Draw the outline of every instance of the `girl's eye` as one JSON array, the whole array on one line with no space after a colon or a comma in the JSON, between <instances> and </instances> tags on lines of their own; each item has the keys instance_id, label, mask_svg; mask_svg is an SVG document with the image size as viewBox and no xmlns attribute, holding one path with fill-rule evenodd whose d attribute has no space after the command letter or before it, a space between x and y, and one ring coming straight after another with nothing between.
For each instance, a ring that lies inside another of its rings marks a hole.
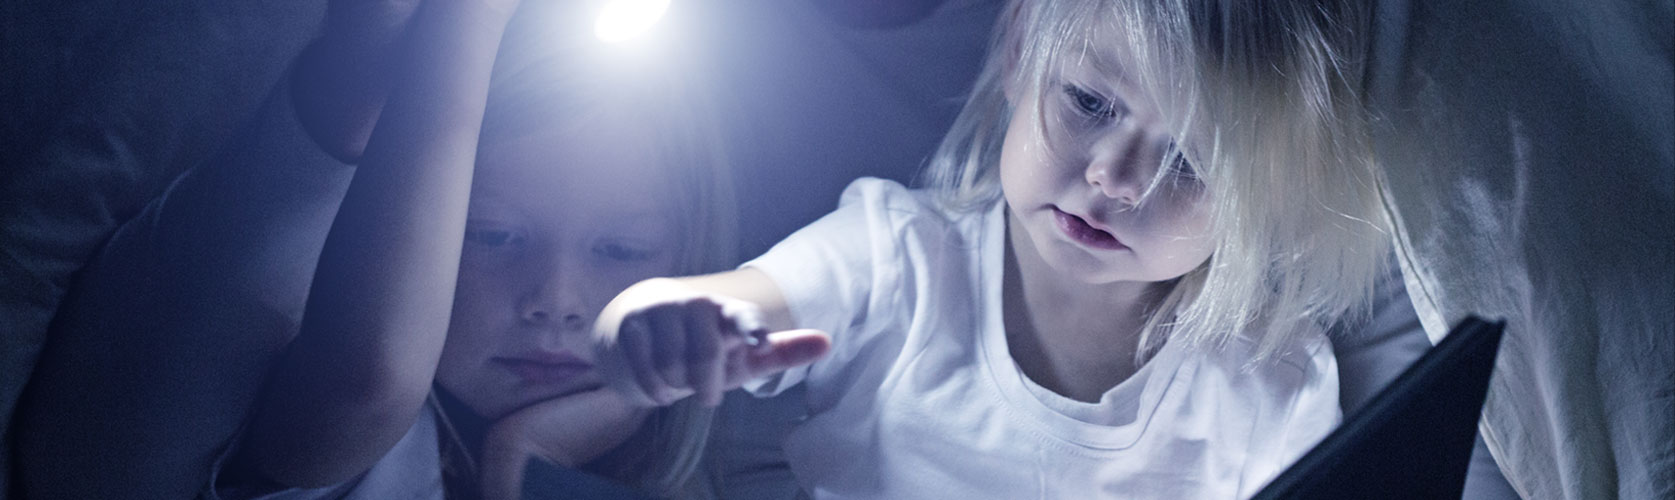
<instances>
[{"instance_id":1,"label":"girl's eye","mask_svg":"<svg viewBox=\"0 0 1675 500\"><path fill-rule=\"evenodd\" d=\"M1106 120L1115 118L1119 116L1119 111L1115 105L1105 98L1072 85L1064 86L1064 91L1076 108L1078 112L1091 119L1100 120Z\"/></svg>"},{"instance_id":2,"label":"girl's eye","mask_svg":"<svg viewBox=\"0 0 1675 500\"><path fill-rule=\"evenodd\" d=\"M465 232L465 241L475 244L490 247L498 247L520 243L523 238L515 232L509 230L488 228L472 228L468 227Z\"/></svg>"},{"instance_id":3,"label":"girl's eye","mask_svg":"<svg viewBox=\"0 0 1675 500\"><path fill-rule=\"evenodd\" d=\"M611 260L625 262L635 262L648 260L656 255L655 249L636 246L618 242L606 242L594 245L593 252L599 256Z\"/></svg>"}]
</instances>

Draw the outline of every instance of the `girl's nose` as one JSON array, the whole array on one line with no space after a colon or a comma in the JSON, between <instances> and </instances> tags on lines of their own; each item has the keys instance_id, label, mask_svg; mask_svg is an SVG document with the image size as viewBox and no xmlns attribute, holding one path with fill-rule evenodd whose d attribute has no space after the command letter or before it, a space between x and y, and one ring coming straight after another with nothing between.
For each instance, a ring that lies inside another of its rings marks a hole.
<instances>
[{"instance_id":1,"label":"girl's nose","mask_svg":"<svg viewBox=\"0 0 1675 500\"><path fill-rule=\"evenodd\" d=\"M1105 196L1128 206L1137 204L1151 178L1150 172L1155 171L1155 166L1146 166L1147 160L1141 153L1140 141L1126 140L1119 138L1114 138L1094 147L1084 173L1085 181Z\"/></svg>"},{"instance_id":2,"label":"girl's nose","mask_svg":"<svg viewBox=\"0 0 1675 500\"><path fill-rule=\"evenodd\" d=\"M587 328L590 324L583 315L577 312L558 313L539 307L535 308L527 308L523 315L523 321L540 326L553 325L564 331L579 331Z\"/></svg>"},{"instance_id":3,"label":"girl's nose","mask_svg":"<svg viewBox=\"0 0 1675 500\"><path fill-rule=\"evenodd\" d=\"M548 327L555 327L562 331L582 331L591 327L591 315L582 296L576 273L549 272L522 297L518 306L518 313L522 321L533 326Z\"/></svg>"}]
</instances>

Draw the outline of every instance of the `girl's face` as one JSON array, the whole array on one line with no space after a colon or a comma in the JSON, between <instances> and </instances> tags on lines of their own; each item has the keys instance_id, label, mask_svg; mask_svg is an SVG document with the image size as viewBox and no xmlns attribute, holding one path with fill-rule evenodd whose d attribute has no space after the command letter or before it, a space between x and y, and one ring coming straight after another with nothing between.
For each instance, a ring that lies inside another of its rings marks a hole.
<instances>
[{"instance_id":1,"label":"girl's face","mask_svg":"<svg viewBox=\"0 0 1675 500\"><path fill-rule=\"evenodd\" d=\"M1160 185L1140 204L1141 196L1150 184L1173 142L1157 101L1114 68L1123 68L1121 54L1103 54L1107 63L1071 65L1047 79L1041 99L1017 99L1018 93L1008 88L1008 100L1016 104L1003 144L999 168L1002 190L1011 212L1012 230L1025 230L1036 251L1052 268L1092 285L1123 281L1156 282L1177 278L1205 262L1213 251L1205 188L1185 161L1176 162Z\"/></svg>"},{"instance_id":2,"label":"girl's face","mask_svg":"<svg viewBox=\"0 0 1675 500\"><path fill-rule=\"evenodd\" d=\"M646 149L619 146L645 142L627 133L604 132L609 126L580 131L560 130L483 144L474 180L451 324L436 376L446 390L486 418L497 418L535 402L600 387L589 339L593 320L607 302L628 286L643 279L674 274L677 266L677 228L667 201L673 183Z\"/></svg>"}]
</instances>

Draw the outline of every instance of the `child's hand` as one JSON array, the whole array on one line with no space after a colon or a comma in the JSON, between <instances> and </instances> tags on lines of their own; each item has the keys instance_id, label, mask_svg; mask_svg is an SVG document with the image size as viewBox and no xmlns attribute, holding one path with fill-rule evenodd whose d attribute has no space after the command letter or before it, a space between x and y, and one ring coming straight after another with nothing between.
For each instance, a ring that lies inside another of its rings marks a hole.
<instances>
[{"instance_id":1,"label":"child's hand","mask_svg":"<svg viewBox=\"0 0 1675 500\"><path fill-rule=\"evenodd\" d=\"M599 388L546 401L518 410L494 423L485 438L482 454L482 480L484 499L519 498L523 471L530 457L539 457L565 467L573 467L590 462L621 445L640 428L651 410L628 403L619 392L606 388Z\"/></svg>"},{"instance_id":2,"label":"child's hand","mask_svg":"<svg viewBox=\"0 0 1675 500\"><path fill-rule=\"evenodd\" d=\"M694 394L707 406L719 405L724 391L736 388L749 380L808 364L822 357L830 348L829 336L817 330L790 330L770 333L763 323L761 310L750 302L703 292L671 279L652 279L629 288L606 306L594 328L598 363L609 384L637 405L664 406Z\"/></svg>"}]
</instances>

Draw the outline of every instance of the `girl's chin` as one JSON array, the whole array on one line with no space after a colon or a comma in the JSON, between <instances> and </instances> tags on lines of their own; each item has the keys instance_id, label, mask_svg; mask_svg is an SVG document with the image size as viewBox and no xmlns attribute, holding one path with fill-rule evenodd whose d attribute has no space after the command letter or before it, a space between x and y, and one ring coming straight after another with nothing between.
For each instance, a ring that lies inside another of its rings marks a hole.
<instances>
[{"instance_id":1,"label":"girl's chin","mask_svg":"<svg viewBox=\"0 0 1675 500\"><path fill-rule=\"evenodd\" d=\"M596 390L603 386L596 384L577 383L560 386L518 386L508 390L509 395L507 405L510 409L509 412L549 400L558 399Z\"/></svg>"},{"instance_id":2,"label":"girl's chin","mask_svg":"<svg viewBox=\"0 0 1675 500\"><path fill-rule=\"evenodd\" d=\"M1048 267L1057 273L1074 281L1095 284L1116 281L1121 273L1120 267L1109 258L1102 258L1066 242L1055 241L1050 249L1042 249L1042 259Z\"/></svg>"}]
</instances>

